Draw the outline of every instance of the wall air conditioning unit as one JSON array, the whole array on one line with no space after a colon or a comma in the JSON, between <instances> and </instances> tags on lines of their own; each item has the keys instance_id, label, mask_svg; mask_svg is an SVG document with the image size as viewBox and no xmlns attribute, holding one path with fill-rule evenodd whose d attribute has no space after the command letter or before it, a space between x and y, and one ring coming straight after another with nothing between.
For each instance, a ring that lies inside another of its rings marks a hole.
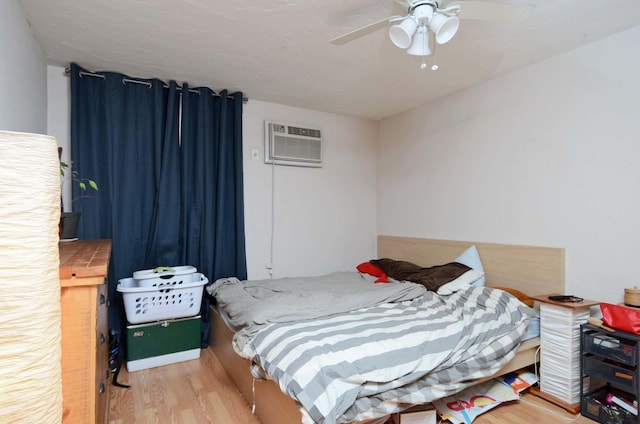
<instances>
[{"instance_id":1,"label":"wall air conditioning unit","mask_svg":"<svg viewBox=\"0 0 640 424\"><path fill-rule=\"evenodd\" d=\"M321 147L322 143L321 130L317 128L306 126L301 126L269 121L265 121L265 163L271 164L296 166L315 167L322 167L322 151Z\"/></svg>"}]
</instances>

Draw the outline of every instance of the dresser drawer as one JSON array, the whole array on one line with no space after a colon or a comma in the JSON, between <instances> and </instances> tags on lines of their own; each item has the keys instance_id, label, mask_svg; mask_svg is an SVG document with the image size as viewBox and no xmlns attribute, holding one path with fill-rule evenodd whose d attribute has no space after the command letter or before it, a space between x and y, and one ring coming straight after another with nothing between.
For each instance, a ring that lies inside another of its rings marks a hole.
<instances>
[{"instance_id":1,"label":"dresser drawer","mask_svg":"<svg viewBox=\"0 0 640 424\"><path fill-rule=\"evenodd\" d=\"M635 390L637 383L637 378L635 369L631 369L627 367L617 365L602 359L595 356L588 356L584 358L584 374L618 385L619 387L627 389L631 391Z\"/></svg>"},{"instance_id":2,"label":"dresser drawer","mask_svg":"<svg viewBox=\"0 0 640 424\"><path fill-rule=\"evenodd\" d=\"M614 337L597 332L584 333L584 353L591 353L632 367L637 365L637 346L634 341L625 339L620 337Z\"/></svg>"}]
</instances>

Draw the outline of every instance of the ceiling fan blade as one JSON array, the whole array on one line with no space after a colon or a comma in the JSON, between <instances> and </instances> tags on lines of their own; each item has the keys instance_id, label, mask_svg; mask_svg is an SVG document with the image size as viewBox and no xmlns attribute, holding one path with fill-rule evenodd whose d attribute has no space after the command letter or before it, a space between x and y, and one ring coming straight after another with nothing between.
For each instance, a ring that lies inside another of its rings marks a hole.
<instances>
[{"instance_id":1,"label":"ceiling fan blade","mask_svg":"<svg viewBox=\"0 0 640 424\"><path fill-rule=\"evenodd\" d=\"M392 16L381 20L368 25L339 36L330 40L330 43L337 45L342 45L346 43L376 31L382 28L387 26L390 21L402 17L396 16Z\"/></svg>"},{"instance_id":2,"label":"ceiling fan blade","mask_svg":"<svg viewBox=\"0 0 640 424\"><path fill-rule=\"evenodd\" d=\"M534 5L497 3L474 1L467 1L461 0L448 3L447 7L457 5L461 8L459 16L462 19L481 20L505 22L515 22L524 20L534 8Z\"/></svg>"}]
</instances>

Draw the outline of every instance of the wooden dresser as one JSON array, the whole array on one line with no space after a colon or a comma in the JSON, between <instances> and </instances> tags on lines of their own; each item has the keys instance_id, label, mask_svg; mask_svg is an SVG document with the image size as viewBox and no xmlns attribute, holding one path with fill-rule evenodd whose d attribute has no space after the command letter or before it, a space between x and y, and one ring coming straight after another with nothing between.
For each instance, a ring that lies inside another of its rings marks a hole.
<instances>
[{"instance_id":1,"label":"wooden dresser","mask_svg":"<svg viewBox=\"0 0 640 424\"><path fill-rule=\"evenodd\" d=\"M106 277L111 251L111 240L80 240L59 243L61 299L63 414L63 423L68 424L76 423L81 424L95 423L102 424L107 422L110 376L108 364L109 348L107 308L107 290Z\"/></svg>"}]
</instances>

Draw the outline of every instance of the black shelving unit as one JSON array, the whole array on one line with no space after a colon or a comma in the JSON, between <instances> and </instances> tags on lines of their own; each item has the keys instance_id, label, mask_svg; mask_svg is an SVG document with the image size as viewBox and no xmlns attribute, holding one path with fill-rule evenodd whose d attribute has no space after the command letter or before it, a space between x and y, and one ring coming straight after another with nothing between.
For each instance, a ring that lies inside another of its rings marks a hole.
<instances>
[{"instance_id":1,"label":"black shelving unit","mask_svg":"<svg viewBox=\"0 0 640 424\"><path fill-rule=\"evenodd\" d=\"M581 329L581 413L585 416L604 424L640 424L640 415L629 410L638 409L638 400L640 396L640 376L638 368L640 364L640 336L622 331L611 332L590 324L582 324ZM625 401L632 406L626 408L618 404Z\"/></svg>"}]
</instances>

